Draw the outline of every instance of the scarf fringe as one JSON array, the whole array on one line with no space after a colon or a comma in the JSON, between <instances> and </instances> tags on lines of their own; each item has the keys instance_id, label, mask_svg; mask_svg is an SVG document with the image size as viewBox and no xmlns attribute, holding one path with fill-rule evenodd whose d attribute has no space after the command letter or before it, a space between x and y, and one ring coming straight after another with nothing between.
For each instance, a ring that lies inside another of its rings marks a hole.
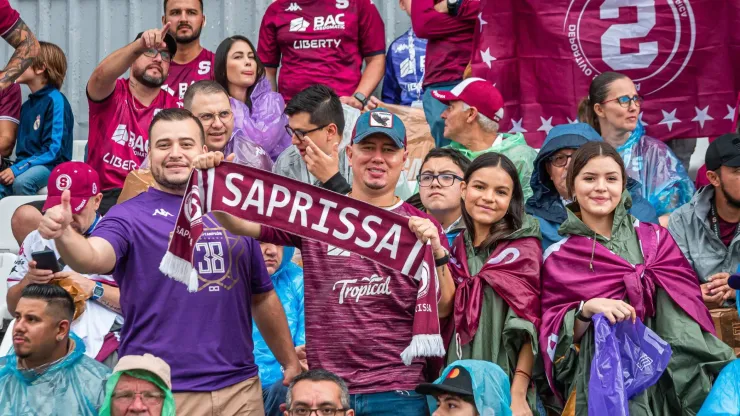
<instances>
[{"instance_id":1,"label":"scarf fringe","mask_svg":"<svg viewBox=\"0 0 740 416\"><path fill-rule=\"evenodd\" d=\"M443 341L441 335L437 334L421 334L419 335L413 335L411 343L401 354L401 358L405 365L410 365L415 358L424 357L445 357L445 349L443 345Z\"/></svg>"},{"instance_id":2,"label":"scarf fringe","mask_svg":"<svg viewBox=\"0 0 740 416\"><path fill-rule=\"evenodd\" d=\"M192 293L197 291L198 287L198 275L191 263L179 257L168 251L163 258L158 269L165 275L176 281L187 285L188 291Z\"/></svg>"}]
</instances>

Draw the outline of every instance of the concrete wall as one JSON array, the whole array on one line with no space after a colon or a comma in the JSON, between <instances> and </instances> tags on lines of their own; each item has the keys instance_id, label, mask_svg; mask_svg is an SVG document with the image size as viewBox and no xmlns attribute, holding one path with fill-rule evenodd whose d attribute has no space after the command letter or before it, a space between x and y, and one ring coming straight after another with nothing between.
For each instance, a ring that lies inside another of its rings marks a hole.
<instances>
[{"instance_id":1,"label":"concrete wall","mask_svg":"<svg viewBox=\"0 0 740 416\"><path fill-rule=\"evenodd\" d=\"M68 62L68 70L66 80L62 90L72 105L75 117L75 140L86 140L88 129L88 113L85 88L88 79L98 62L113 51L132 41L140 31L161 26L162 0L10 0L11 5L19 11L23 19L36 34L39 39L55 43L65 51ZM230 35L239 34L248 36L256 45L261 19L271 0L204 0L207 27L203 29L201 41L204 47L214 51L221 40ZM387 44L408 29L410 22L408 16L400 10L396 0L374 0L385 22ZM11 50L5 42L0 42L0 58L3 66L11 54ZM24 85L24 94L29 92Z\"/></svg>"}]
</instances>

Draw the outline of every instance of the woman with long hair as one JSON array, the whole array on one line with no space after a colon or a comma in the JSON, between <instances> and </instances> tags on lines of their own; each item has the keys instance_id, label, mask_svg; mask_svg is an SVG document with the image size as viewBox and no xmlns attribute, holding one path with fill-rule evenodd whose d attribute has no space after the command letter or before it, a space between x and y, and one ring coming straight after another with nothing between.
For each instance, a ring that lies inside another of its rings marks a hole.
<instances>
[{"instance_id":1,"label":"woman with long hair","mask_svg":"<svg viewBox=\"0 0 740 416\"><path fill-rule=\"evenodd\" d=\"M589 376L595 351L594 334L591 323L594 314L602 314L612 325L621 321L639 319L672 347L672 354L668 366L655 384L628 401L630 415L693 415L698 412L716 376L726 363L735 358L732 349L716 338L711 317L702 300L697 276L666 229L655 224L641 223L626 212L631 205L629 193L625 191L626 175L622 159L613 147L603 142L589 142L573 154L567 178L567 187L573 201L568 207L568 217L558 231L566 237L546 250L542 270L542 324L539 329L540 344L546 352L542 355L550 387L564 402L569 415L588 415Z\"/></svg>"},{"instance_id":2,"label":"woman with long hair","mask_svg":"<svg viewBox=\"0 0 740 416\"><path fill-rule=\"evenodd\" d=\"M514 415L538 415L536 394L531 383L534 359L538 352L538 339L536 330L540 317L539 282L541 258L541 248L538 221L524 213L523 193L515 165L505 156L498 153L486 153L475 159L465 173L462 185L462 214L466 229L455 239L451 255L450 268L457 286L454 305L454 334L449 345L447 357L448 364L460 359L474 359L492 362L500 366L511 380L512 411Z\"/></svg>"},{"instance_id":3,"label":"woman with long hair","mask_svg":"<svg viewBox=\"0 0 740 416\"><path fill-rule=\"evenodd\" d=\"M259 59L250 40L243 36L237 35L225 38L217 48L214 61L214 76L216 81L229 92L235 127L234 126L235 137L242 136L263 147L274 162L282 151L291 145L291 138L284 129L288 122L284 113L285 103L281 95L272 91L269 80L265 76L265 67Z\"/></svg>"},{"instance_id":4,"label":"woman with long hair","mask_svg":"<svg viewBox=\"0 0 740 416\"><path fill-rule=\"evenodd\" d=\"M639 118L643 99L638 93L632 80L625 75L614 72L603 72L590 83L589 95L581 101L578 111L580 121L590 124L610 145L616 149L624 161L626 173L642 185L642 194L654 206L663 226L667 225L668 216L673 210L690 201L695 189L684 166L666 144L654 138L647 136Z\"/></svg>"}]
</instances>

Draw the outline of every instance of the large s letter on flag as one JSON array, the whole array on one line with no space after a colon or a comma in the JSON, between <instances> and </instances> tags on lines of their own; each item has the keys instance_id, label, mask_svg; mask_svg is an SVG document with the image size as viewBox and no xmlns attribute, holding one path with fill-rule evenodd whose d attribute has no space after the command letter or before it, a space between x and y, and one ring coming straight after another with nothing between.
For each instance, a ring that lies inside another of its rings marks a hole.
<instances>
[{"instance_id":1,"label":"large s letter on flag","mask_svg":"<svg viewBox=\"0 0 740 416\"><path fill-rule=\"evenodd\" d=\"M481 0L481 12L475 33L472 62L473 76L485 78L496 84L505 99L505 117L501 125L502 131L523 132L529 143L539 148L551 126L575 121L578 102L587 95L591 80L601 73L612 70L627 75L635 82L639 94L645 98L641 119L649 135L664 140L722 135L731 130L740 84L740 32L735 27L740 18L740 1L729 0Z\"/></svg>"}]
</instances>

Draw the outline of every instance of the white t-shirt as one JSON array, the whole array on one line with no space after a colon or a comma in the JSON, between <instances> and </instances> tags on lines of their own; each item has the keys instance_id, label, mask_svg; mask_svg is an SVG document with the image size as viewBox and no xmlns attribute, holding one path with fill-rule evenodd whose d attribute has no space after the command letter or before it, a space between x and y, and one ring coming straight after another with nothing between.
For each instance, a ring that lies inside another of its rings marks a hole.
<instances>
[{"instance_id":1,"label":"white t-shirt","mask_svg":"<svg viewBox=\"0 0 740 416\"><path fill-rule=\"evenodd\" d=\"M71 330L84 341L86 349L85 355L94 359L100 351L105 337L117 319L119 323L123 323L123 317L89 298L85 310L71 325ZM54 250L58 260L60 256L53 240L44 240L35 229L26 237L20 250L14 266L8 278L8 289L19 283L24 277L28 271L28 265L32 258L32 253L47 250ZM110 275L83 275L83 276L106 285L117 287L116 283ZM63 271L73 271L69 266L65 266Z\"/></svg>"}]
</instances>

